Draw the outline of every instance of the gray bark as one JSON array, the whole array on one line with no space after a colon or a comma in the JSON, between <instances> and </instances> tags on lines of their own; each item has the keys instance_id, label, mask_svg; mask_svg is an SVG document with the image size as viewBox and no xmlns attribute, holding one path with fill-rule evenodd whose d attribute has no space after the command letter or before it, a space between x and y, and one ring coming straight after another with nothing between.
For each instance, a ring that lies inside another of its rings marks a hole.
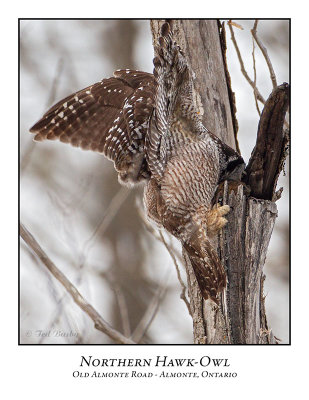
<instances>
[{"instance_id":1,"label":"gray bark","mask_svg":"<svg viewBox=\"0 0 309 400\"><path fill-rule=\"evenodd\" d=\"M250 184L252 192L255 197L249 196L250 192L245 184L229 185L227 181L221 189L224 204L230 204L231 210L227 217L228 223L217 239L218 254L227 271L228 284L218 306L210 300L204 302L187 255L183 253L187 272L188 288L193 326L194 344L254 344L277 343L267 323L263 291L263 285L265 278L263 271L268 246L277 214L276 204L271 201L276 199L275 186L286 155L287 136L283 130L283 123L289 100L287 85L281 85L270 97L266 104L261 118L257 143L247 169L246 183ZM204 109L203 120L205 126L227 144L238 150L237 139L237 121L235 115L234 95L230 86L230 80L225 61L225 41L224 32L216 20L170 20L175 40L185 54L193 72L195 91ZM155 42L158 38L162 21L150 21L154 40ZM276 145L270 159L268 151L269 137L276 138ZM262 168L266 158L272 165L266 170ZM260 196L261 191L255 189L258 184L268 196Z\"/></svg>"}]
</instances>

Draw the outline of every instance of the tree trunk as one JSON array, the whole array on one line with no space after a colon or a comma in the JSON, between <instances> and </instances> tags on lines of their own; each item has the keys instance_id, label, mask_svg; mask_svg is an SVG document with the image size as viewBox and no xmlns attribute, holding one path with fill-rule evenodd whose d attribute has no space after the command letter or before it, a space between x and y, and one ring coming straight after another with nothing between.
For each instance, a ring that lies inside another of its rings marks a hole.
<instances>
[{"instance_id":1,"label":"tree trunk","mask_svg":"<svg viewBox=\"0 0 309 400\"><path fill-rule=\"evenodd\" d=\"M227 217L228 223L214 244L218 249L218 253L227 271L228 283L226 291L222 295L218 306L211 300L203 301L188 257L183 250L187 273L191 312L193 320L194 344L253 344L276 343L274 336L268 327L264 304L263 285L265 278L263 271L268 246L277 214L275 187L286 154L287 136L283 129L283 123L289 100L287 84L277 88L267 101L260 121L257 144L248 165L246 180L243 184L230 185L226 181L220 191L224 204L230 204L231 210ZM225 34L224 29L217 20L168 20L172 27L174 38L184 53L192 69L196 94L204 108L203 121L205 126L231 147L238 150L236 135L237 131L237 121L235 115L234 95L231 90L230 81L225 59ZM162 21L150 21L154 42L158 39ZM274 146L274 139L276 143L270 159L268 150L270 145ZM265 163L269 158L273 163L269 167L265 169ZM256 197L249 197L250 190L244 183L250 184L251 192Z\"/></svg>"}]
</instances>

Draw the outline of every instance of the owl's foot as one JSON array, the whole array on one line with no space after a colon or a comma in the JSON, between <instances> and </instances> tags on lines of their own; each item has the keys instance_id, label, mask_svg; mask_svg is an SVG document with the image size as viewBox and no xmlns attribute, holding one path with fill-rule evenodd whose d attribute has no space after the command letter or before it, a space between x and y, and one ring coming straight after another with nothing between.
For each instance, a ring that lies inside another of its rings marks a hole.
<instances>
[{"instance_id":1,"label":"owl's foot","mask_svg":"<svg viewBox=\"0 0 309 400\"><path fill-rule=\"evenodd\" d=\"M211 210L207 212L206 220L207 228L207 235L210 237L215 236L226 224L228 222L226 218L222 217L225 215L230 211L230 207L227 205L222 206L218 203L219 204L215 204Z\"/></svg>"}]
</instances>

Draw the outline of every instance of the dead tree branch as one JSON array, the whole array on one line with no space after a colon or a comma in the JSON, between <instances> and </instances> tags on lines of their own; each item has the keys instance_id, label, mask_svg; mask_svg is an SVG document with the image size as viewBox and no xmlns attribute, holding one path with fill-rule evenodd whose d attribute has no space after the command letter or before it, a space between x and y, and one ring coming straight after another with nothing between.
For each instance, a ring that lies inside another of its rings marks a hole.
<instances>
[{"instance_id":1,"label":"dead tree branch","mask_svg":"<svg viewBox=\"0 0 309 400\"><path fill-rule=\"evenodd\" d=\"M114 340L116 343L127 344L135 344L135 342L124 336L119 332L112 328L84 298L77 289L61 271L57 268L40 246L36 240L23 224L20 224L20 235L28 246L41 261L49 271L62 285L71 296L75 303L91 318L94 323L95 328L104 333Z\"/></svg>"},{"instance_id":2,"label":"dead tree branch","mask_svg":"<svg viewBox=\"0 0 309 400\"><path fill-rule=\"evenodd\" d=\"M60 78L62 74L64 65L64 61L63 58L60 58L57 65L54 78L52 82L52 85L45 108L49 106L55 101L59 83ZM22 174L24 174L27 167L30 161L35 142L32 139L31 141L27 146L25 151L21 159L20 166L21 175Z\"/></svg>"},{"instance_id":3,"label":"dead tree branch","mask_svg":"<svg viewBox=\"0 0 309 400\"><path fill-rule=\"evenodd\" d=\"M180 297L185 303L190 314L191 312L189 302L186 295L186 287L181 277L180 270L175 256L173 252L170 248L165 239L161 231L159 232L162 242L166 248L170 255L172 259L176 269L177 275L177 277L182 289Z\"/></svg>"},{"instance_id":4,"label":"dead tree branch","mask_svg":"<svg viewBox=\"0 0 309 400\"><path fill-rule=\"evenodd\" d=\"M265 100L257 88L254 81L250 78L245 68L244 64L235 36L231 21L230 20L228 24L230 31L231 35L231 39L236 51L242 73L247 81L253 89L256 96L259 101L263 104L265 104Z\"/></svg>"},{"instance_id":5,"label":"dead tree branch","mask_svg":"<svg viewBox=\"0 0 309 400\"><path fill-rule=\"evenodd\" d=\"M255 50L254 40L252 38L252 48L253 46L252 53L253 62L254 78L254 97L257 110L257 111L260 117L261 113L259 107L257 96L257 89L256 85L257 79L256 67Z\"/></svg>"},{"instance_id":6,"label":"dead tree branch","mask_svg":"<svg viewBox=\"0 0 309 400\"><path fill-rule=\"evenodd\" d=\"M128 197L130 193L128 189L129 188L121 187L116 194L112 199L109 205L106 209L101 219L96 228L92 234L85 242L82 249L81 254L83 254L85 259L95 242L99 235L103 235L106 230L125 201Z\"/></svg>"},{"instance_id":7,"label":"dead tree branch","mask_svg":"<svg viewBox=\"0 0 309 400\"><path fill-rule=\"evenodd\" d=\"M261 199L274 200L275 191L278 178L282 170L285 159L287 155L287 147L289 139L287 133L283 127L287 110L289 105L290 94L290 89L288 84L284 83L273 90L266 103L261 116L258 129L256 146L253 151L246 170L247 175L246 182L250 187L252 196Z\"/></svg>"},{"instance_id":8,"label":"dead tree branch","mask_svg":"<svg viewBox=\"0 0 309 400\"><path fill-rule=\"evenodd\" d=\"M140 321L131 337L134 342L140 343L145 335L154 319L157 314L161 301L166 294L167 286L167 280L164 285L160 285L157 290L157 291Z\"/></svg>"},{"instance_id":9,"label":"dead tree branch","mask_svg":"<svg viewBox=\"0 0 309 400\"><path fill-rule=\"evenodd\" d=\"M270 59L266 48L258 37L257 34L257 30L258 20L255 20L254 26L252 30L251 31L253 37L260 49L266 61L270 73L270 77L273 85L274 90L277 86L277 82L275 73Z\"/></svg>"}]
</instances>

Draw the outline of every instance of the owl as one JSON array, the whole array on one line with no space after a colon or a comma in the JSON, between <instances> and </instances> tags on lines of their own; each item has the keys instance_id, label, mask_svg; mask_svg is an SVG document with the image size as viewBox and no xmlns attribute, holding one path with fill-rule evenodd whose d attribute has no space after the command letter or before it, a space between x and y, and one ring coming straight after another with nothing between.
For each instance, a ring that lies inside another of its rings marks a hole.
<instances>
[{"instance_id":1,"label":"owl","mask_svg":"<svg viewBox=\"0 0 309 400\"><path fill-rule=\"evenodd\" d=\"M205 300L210 299L217 303L219 294L225 289L227 281L226 273L215 250L211 244L211 240L228 221L223 217L229 212L229 206L217 204L213 206L212 201L218 184L225 179L239 179L244 168L244 163L241 156L204 127L193 93L193 83L191 70L185 56L173 38L173 34L169 24L164 22L161 29L161 35L155 47L154 69L153 74L128 69L115 71L113 78L105 79L67 97L56 104L31 128L30 132L35 134L34 140L56 139L75 146L101 153L114 162L120 183L130 186L144 183L144 203L147 216L157 224L164 228L178 239L189 256L202 295Z\"/></svg>"}]
</instances>

